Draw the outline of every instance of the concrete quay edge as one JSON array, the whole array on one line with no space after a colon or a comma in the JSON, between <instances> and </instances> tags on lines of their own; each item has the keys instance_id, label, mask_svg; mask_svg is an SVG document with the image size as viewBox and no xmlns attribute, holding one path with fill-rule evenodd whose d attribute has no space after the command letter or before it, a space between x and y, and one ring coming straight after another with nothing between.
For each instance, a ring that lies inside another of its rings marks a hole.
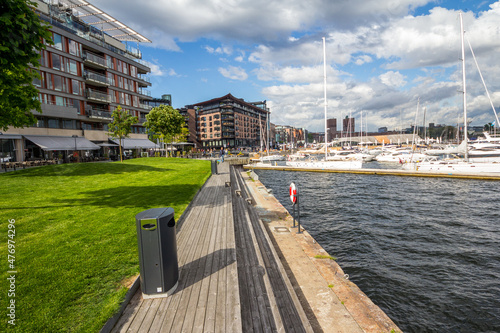
<instances>
[{"instance_id":1,"label":"concrete quay edge","mask_svg":"<svg viewBox=\"0 0 500 333\"><path fill-rule=\"evenodd\" d=\"M247 187L254 198L256 210L270 237L309 319L314 330L321 332L353 332L382 333L402 332L397 325L352 282L348 280L342 269L305 229L301 227L302 233L297 233L297 228L292 228L293 220L290 214L259 180L250 178L250 172L242 171L242 175Z\"/></svg>"}]
</instances>

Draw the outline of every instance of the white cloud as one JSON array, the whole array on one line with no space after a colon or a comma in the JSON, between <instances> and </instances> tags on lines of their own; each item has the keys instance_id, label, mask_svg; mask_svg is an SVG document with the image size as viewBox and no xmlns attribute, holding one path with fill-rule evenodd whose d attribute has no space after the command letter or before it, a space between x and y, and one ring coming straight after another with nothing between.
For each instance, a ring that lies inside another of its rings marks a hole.
<instances>
[{"instance_id":1,"label":"white cloud","mask_svg":"<svg viewBox=\"0 0 500 333\"><path fill-rule=\"evenodd\" d=\"M404 86L407 82L404 80L405 78L401 73L392 71L389 71L379 76L380 81L384 84L391 87L395 87L395 88Z\"/></svg>"},{"instance_id":2,"label":"white cloud","mask_svg":"<svg viewBox=\"0 0 500 333\"><path fill-rule=\"evenodd\" d=\"M220 67L218 70L223 76L232 80L237 80L242 81L247 80L248 76L246 72L243 68L239 67L231 66L226 67L228 68L224 68Z\"/></svg>"}]
</instances>

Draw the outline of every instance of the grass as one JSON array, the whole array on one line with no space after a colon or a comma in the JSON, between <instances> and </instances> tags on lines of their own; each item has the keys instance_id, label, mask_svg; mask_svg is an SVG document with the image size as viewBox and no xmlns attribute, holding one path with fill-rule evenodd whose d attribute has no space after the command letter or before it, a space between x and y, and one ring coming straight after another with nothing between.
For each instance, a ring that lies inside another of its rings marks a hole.
<instances>
[{"instance_id":1,"label":"grass","mask_svg":"<svg viewBox=\"0 0 500 333\"><path fill-rule=\"evenodd\" d=\"M16 311L16 332L98 332L104 324L117 310L128 288L124 283L139 272L135 215L145 209L160 207L173 207L176 221L210 174L210 162L184 159L147 158L127 161L123 163L95 163L48 166L0 174L0 216L1 220L0 250L4 258L1 266L2 292L0 303L1 308L6 309L9 299L15 299ZM15 218L15 267L16 271L15 297L7 298L6 283L8 267L7 256L8 222ZM0 330L13 329L4 316Z\"/></svg>"}]
</instances>

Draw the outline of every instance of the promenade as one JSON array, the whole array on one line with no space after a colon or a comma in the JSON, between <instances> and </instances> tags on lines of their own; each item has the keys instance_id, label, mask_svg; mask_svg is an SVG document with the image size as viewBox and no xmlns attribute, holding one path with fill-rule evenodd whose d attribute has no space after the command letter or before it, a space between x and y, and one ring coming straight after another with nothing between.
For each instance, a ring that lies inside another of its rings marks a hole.
<instances>
[{"instance_id":1,"label":"promenade","mask_svg":"<svg viewBox=\"0 0 500 333\"><path fill-rule=\"evenodd\" d=\"M290 216L273 196L267 193L261 183L252 181L241 168L230 166L227 162L219 165L217 175L212 175L191 203L178 224L177 231L179 270L179 284L175 292L167 298L143 299L139 288L110 332L347 332L389 332L393 329L399 331L396 325L352 283L344 279L342 270L331 260L313 259L317 253L327 254L306 232L299 234L290 227Z\"/></svg>"},{"instance_id":2,"label":"promenade","mask_svg":"<svg viewBox=\"0 0 500 333\"><path fill-rule=\"evenodd\" d=\"M310 332L313 332L300 304L275 255L258 225L252 225L245 206L249 206L248 202L230 189L231 176L228 163L219 164L219 175L212 175L195 198L179 223L177 231L179 270L179 284L175 292L167 298L143 299L139 288L111 332ZM233 210L238 211L233 217Z\"/></svg>"}]
</instances>

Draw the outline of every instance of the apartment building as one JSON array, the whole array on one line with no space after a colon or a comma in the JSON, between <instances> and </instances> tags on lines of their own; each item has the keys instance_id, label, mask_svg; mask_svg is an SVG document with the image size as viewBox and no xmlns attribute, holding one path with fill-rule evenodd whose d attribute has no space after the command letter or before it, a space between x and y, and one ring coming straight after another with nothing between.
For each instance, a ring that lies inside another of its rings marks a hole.
<instances>
[{"instance_id":1,"label":"apartment building","mask_svg":"<svg viewBox=\"0 0 500 333\"><path fill-rule=\"evenodd\" d=\"M33 112L37 118L37 123L23 129L11 128L0 136L0 144L2 161L22 161L35 158L50 158L61 156L66 157L71 154L101 154L113 152L117 146L116 141L111 140L107 132L112 112L118 105L138 118L138 123L133 125L130 137L124 144L124 149L140 149L151 148L155 146L147 137L144 126L145 116L151 108L147 101L152 100L150 92L146 88L152 85L147 75L151 70L141 59L141 51L127 44L132 41L136 46L149 40L88 2L81 0L38 1L35 9L41 20L50 25L54 44L41 51L40 66L39 70L41 79L33 82L39 91L39 99L42 104L42 113Z\"/></svg>"},{"instance_id":2,"label":"apartment building","mask_svg":"<svg viewBox=\"0 0 500 333\"><path fill-rule=\"evenodd\" d=\"M265 146L267 139L266 129L268 124L269 112L265 102L246 102L231 95L231 94L192 105L197 112L198 136L202 149L209 149L232 148L249 147L253 148L260 147L261 143Z\"/></svg>"}]
</instances>

